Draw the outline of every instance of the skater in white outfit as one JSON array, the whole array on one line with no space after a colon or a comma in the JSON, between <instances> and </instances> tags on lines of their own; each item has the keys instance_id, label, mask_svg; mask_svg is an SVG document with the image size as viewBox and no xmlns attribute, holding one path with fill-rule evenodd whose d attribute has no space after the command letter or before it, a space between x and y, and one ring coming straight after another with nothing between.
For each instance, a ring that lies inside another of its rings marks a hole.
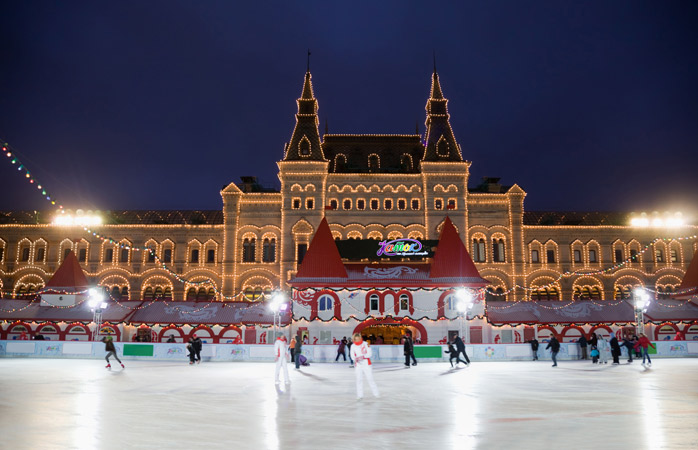
<instances>
[{"instance_id":1,"label":"skater in white outfit","mask_svg":"<svg viewBox=\"0 0 698 450\"><path fill-rule=\"evenodd\" d=\"M361 336L358 332L353 335L353 340L354 344L351 347L350 353L355 365L356 384L357 392L357 399L360 400L363 398L363 379L365 377L375 398L380 396L376 383L373 378L371 360L372 352L367 342L363 341Z\"/></svg>"},{"instance_id":2,"label":"skater in white outfit","mask_svg":"<svg viewBox=\"0 0 698 450\"><path fill-rule=\"evenodd\" d=\"M597 343L597 348L599 352L599 364L607 364L608 360L608 353L610 349L610 345L609 345L607 340L598 332Z\"/></svg>"},{"instance_id":3,"label":"skater in white outfit","mask_svg":"<svg viewBox=\"0 0 698 450\"><path fill-rule=\"evenodd\" d=\"M284 379L286 384L290 384L287 361L287 358L289 354L289 348L287 344L286 335L281 335L283 336L278 337L275 343L274 350L275 360L276 364L275 373L275 383L278 384L280 383L280 377L279 377L281 368L283 367L284 373Z\"/></svg>"}]
</instances>

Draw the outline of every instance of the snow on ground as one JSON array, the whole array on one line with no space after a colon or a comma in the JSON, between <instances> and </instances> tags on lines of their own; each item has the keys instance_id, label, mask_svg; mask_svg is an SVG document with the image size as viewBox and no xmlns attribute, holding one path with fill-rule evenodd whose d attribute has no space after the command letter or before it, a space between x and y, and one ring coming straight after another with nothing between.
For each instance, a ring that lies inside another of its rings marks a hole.
<instances>
[{"instance_id":1,"label":"snow on ground","mask_svg":"<svg viewBox=\"0 0 698 450\"><path fill-rule=\"evenodd\" d=\"M375 400L366 385L366 398L360 403L355 400L354 372L345 364L316 364L291 373L292 385L276 388L273 382L273 363L204 363L191 367L186 362L126 361L127 369L107 371L100 360L0 359L0 441L3 448L61 449L240 448L246 449L457 448L585 448L622 449L698 448L698 359L657 359L650 370L637 363L597 367L588 362L563 362L555 369L547 362L477 362L468 368L449 370L448 364L430 363L407 369L393 363L373 366L382 397Z\"/></svg>"}]
</instances>

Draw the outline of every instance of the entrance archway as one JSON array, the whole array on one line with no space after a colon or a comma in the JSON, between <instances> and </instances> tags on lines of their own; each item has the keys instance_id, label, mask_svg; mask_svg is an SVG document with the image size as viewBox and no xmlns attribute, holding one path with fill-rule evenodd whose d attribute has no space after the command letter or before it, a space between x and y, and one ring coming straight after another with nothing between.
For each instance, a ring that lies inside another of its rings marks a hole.
<instances>
[{"instance_id":1,"label":"entrance archway","mask_svg":"<svg viewBox=\"0 0 698 450\"><path fill-rule=\"evenodd\" d=\"M407 318L400 319L392 318L385 318L383 319L372 319L366 320L357 325L353 332L368 336L372 334L376 337L382 335L385 344L393 344L396 337L398 344L406 329L411 329L413 340L419 339L423 345L428 343L428 335L424 326L418 322Z\"/></svg>"}]
</instances>

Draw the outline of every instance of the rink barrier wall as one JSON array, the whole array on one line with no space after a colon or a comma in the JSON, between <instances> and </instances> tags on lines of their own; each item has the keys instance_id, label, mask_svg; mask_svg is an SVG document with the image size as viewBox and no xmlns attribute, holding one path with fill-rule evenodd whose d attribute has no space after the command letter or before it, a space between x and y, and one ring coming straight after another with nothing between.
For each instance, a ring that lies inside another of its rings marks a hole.
<instances>
[{"instance_id":1,"label":"rink barrier wall","mask_svg":"<svg viewBox=\"0 0 698 450\"><path fill-rule=\"evenodd\" d=\"M104 344L100 342L74 341L38 341L0 340L0 357L65 358L101 359L105 356ZM273 346L260 344L204 344L201 354L203 361L274 361ZM181 343L130 343L114 342L119 357L128 360L186 360L188 352L185 345ZM532 352L529 344L475 344L466 346L466 351L471 361L526 361L532 359ZM684 357L698 357L698 341L659 341L654 343L657 350L650 348L650 356L663 358ZM301 352L311 362L333 362L337 355L337 345L304 345ZM437 362L448 361L447 346L439 345L417 345L414 350L419 362ZM404 362L403 346L397 345L373 345L373 362ZM579 359L579 346L573 343L562 343L558 357L559 361ZM551 360L550 353L543 343L538 351L539 360ZM622 358L628 358L624 347Z\"/></svg>"}]
</instances>

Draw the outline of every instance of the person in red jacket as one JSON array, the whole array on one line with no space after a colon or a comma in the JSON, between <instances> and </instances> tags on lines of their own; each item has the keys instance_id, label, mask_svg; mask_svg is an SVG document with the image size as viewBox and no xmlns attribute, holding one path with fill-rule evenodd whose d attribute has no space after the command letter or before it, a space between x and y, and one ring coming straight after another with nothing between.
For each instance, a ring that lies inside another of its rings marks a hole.
<instances>
[{"instance_id":1,"label":"person in red jacket","mask_svg":"<svg viewBox=\"0 0 698 450\"><path fill-rule=\"evenodd\" d=\"M643 366L645 363L645 358L647 359L647 363L651 366L651 360L648 351L648 347L656 348L654 344L650 341L644 333L641 333L639 339L638 344L642 351L643 361Z\"/></svg>"}]
</instances>

